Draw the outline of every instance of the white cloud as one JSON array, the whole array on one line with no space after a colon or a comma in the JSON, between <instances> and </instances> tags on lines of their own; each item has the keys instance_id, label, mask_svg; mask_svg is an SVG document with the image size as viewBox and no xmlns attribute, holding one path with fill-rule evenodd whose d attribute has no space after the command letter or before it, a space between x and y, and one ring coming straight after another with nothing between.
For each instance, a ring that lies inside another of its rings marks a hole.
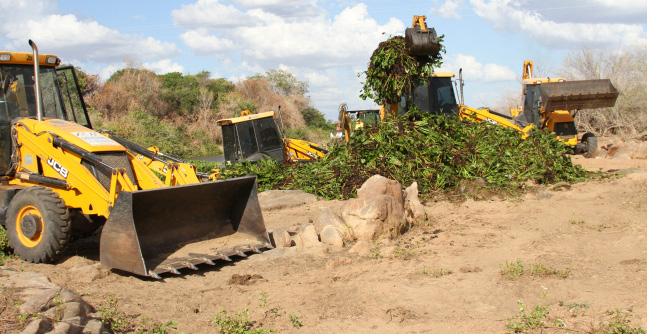
<instances>
[{"instance_id":1,"label":"white cloud","mask_svg":"<svg viewBox=\"0 0 647 334\"><path fill-rule=\"evenodd\" d=\"M18 2L16 8L9 8L7 0L0 3L0 23L0 33L1 39L6 41L6 47L18 51L28 51L27 39L34 40L42 53L54 53L62 58L85 59L108 62L119 61L125 57L134 57L144 60L156 60L171 56L179 55L180 51L174 43L163 42L150 37L123 34L108 28L93 20L80 20L74 15L60 15L53 12L57 9L49 1L29 1L29 7L22 1Z\"/></svg>"},{"instance_id":2,"label":"white cloud","mask_svg":"<svg viewBox=\"0 0 647 334\"><path fill-rule=\"evenodd\" d=\"M447 0L439 7L435 7L431 9L432 14L442 17L447 18L460 18L460 14L459 16L458 11L464 0Z\"/></svg>"},{"instance_id":3,"label":"white cloud","mask_svg":"<svg viewBox=\"0 0 647 334\"><path fill-rule=\"evenodd\" d=\"M143 67L152 71L160 75L175 72L184 73L184 67L178 63L174 63L169 59L164 59L159 61L151 63L143 63L142 65Z\"/></svg>"},{"instance_id":4,"label":"white cloud","mask_svg":"<svg viewBox=\"0 0 647 334\"><path fill-rule=\"evenodd\" d=\"M182 5L181 9L170 11L175 25L185 28L200 27L237 27L253 23L252 18L232 5L226 5L222 4L217 0L198 0L195 4Z\"/></svg>"},{"instance_id":5,"label":"white cloud","mask_svg":"<svg viewBox=\"0 0 647 334\"><path fill-rule=\"evenodd\" d=\"M445 57L447 58L439 70L440 72L445 71L454 72L457 77L460 68L463 70L462 75L465 80L486 82L501 81L515 80L517 76L514 71L506 66L492 63L485 64L479 63L474 56L461 54L460 53L453 57Z\"/></svg>"},{"instance_id":6,"label":"white cloud","mask_svg":"<svg viewBox=\"0 0 647 334\"><path fill-rule=\"evenodd\" d=\"M570 3L554 0L541 2L541 8L537 8L538 3L527 0L514 1L510 0L470 0L477 15L485 19L497 30L513 33L520 32L548 48L577 48L583 45L603 45L610 46L642 44L647 43L647 34L641 24L607 23L612 16L614 22L627 22L638 12L643 21L647 14L647 4L642 0L632 10L622 10L627 8L627 3L622 1L617 3L603 0L592 1L584 3L578 2Z\"/></svg>"},{"instance_id":7,"label":"white cloud","mask_svg":"<svg viewBox=\"0 0 647 334\"><path fill-rule=\"evenodd\" d=\"M180 35L180 40L191 49L198 55L214 54L215 53L228 52L234 49L233 41L225 38L220 38L214 35L210 35L206 29L200 29L196 30L191 30Z\"/></svg>"},{"instance_id":8,"label":"white cloud","mask_svg":"<svg viewBox=\"0 0 647 334\"><path fill-rule=\"evenodd\" d=\"M289 20L302 18L306 19L325 15L325 10L322 8L317 6L317 0L234 0L235 3L240 5L247 10L256 9L260 9L266 12L277 15Z\"/></svg>"}]
</instances>

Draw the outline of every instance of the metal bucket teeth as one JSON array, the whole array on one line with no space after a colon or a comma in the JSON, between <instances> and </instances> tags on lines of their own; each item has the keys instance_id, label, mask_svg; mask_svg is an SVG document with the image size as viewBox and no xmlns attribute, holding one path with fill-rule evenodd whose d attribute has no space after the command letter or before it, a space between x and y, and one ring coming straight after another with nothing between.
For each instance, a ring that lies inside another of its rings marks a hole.
<instances>
[{"instance_id":1,"label":"metal bucket teeth","mask_svg":"<svg viewBox=\"0 0 647 334\"><path fill-rule=\"evenodd\" d=\"M220 260L230 262L232 261L232 256L236 256L244 258L248 257L247 252L261 253L265 249L271 249L265 244L262 245L259 244L255 245L247 245L228 250L229 251L222 251L212 254L197 254L191 253L188 258L176 259L169 259L154 269L149 271L148 276L157 279L161 279L160 274L169 273L178 275L181 274L180 269L188 268L194 270L200 270L197 266L201 264L213 265L217 264L213 261Z\"/></svg>"}]
</instances>

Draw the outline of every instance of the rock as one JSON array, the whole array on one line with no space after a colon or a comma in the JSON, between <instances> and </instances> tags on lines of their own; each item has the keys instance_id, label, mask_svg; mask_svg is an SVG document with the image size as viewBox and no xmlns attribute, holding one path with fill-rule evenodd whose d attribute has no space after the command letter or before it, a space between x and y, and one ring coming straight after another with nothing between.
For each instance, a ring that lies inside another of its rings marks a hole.
<instances>
[{"instance_id":1,"label":"rock","mask_svg":"<svg viewBox=\"0 0 647 334\"><path fill-rule=\"evenodd\" d=\"M270 234L273 245L278 248L286 247L290 247L292 246L292 242L290 234L285 230L277 230L275 231L274 231Z\"/></svg>"},{"instance_id":2,"label":"rock","mask_svg":"<svg viewBox=\"0 0 647 334\"><path fill-rule=\"evenodd\" d=\"M316 232L315 228L313 224L306 224L303 229L303 230L299 235L301 238L301 244L305 247L318 246L320 243L319 238Z\"/></svg>"},{"instance_id":3,"label":"rock","mask_svg":"<svg viewBox=\"0 0 647 334\"><path fill-rule=\"evenodd\" d=\"M258 197L261 208L264 211L269 211L293 207L297 207L309 203L314 202L318 199L316 196L300 190L269 190L259 194Z\"/></svg>"},{"instance_id":4,"label":"rock","mask_svg":"<svg viewBox=\"0 0 647 334\"><path fill-rule=\"evenodd\" d=\"M51 322L47 319L36 319L29 323L21 332L21 334L41 334L50 332L52 330L52 326Z\"/></svg>"},{"instance_id":5,"label":"rock","mask_svg":"<svg viewBox=\"0 0 647 334\"><path fill-rule=\"evenodd\" d=\"M82 327L73 325L62 321L55 324L53 330L48 334L72 334L81 333L83 328Z\"/></svg>"},{"instance_id":6,"label":"rock","mask_svg":"<svg viewBox=\"0 0 647 334\"><path fill-rule=\"evenodd\" d=\"M358 198L368 198L379 195L386 195L391 196L395 199L398 204L403 205L402 187L396 180L391 180L380 175L375 175L371 177L357 190Z\"/></svg>"},{"instance_id":7,"label":"rock","mask_svg":"<svg viewBox=\"0 0 647 334\"><path fill-rule=\"evenodd\" d=\"M354 237L360 240L372 241L389 232L401 223L405 221L402 205L394 198L388 195L376 195L370 198L362 198L352 199L348 201L343 210L342 217L351 230Z\"/></svg>"},{"instance_id":8,"label":"rock","mask_svg":"<svg viewBox=\"0 0 647 334\"><path fill-rule=\"evenodd\" d=\"M102 334L109 333L109 331L105 329L102 322L101 321L96 319L91 319L93 320L88 321L84 328L82 332L84 334Z\"/></svg>"},{"instance_id":9,"label":"rock","mask_svg":"<svg viewBox=\"0 0 647 334\"><path fill-rule=\"evenodd\" d=\"M344 241L341 235L337 229L331 225L326 225L323 229L320 234L321 242L325 244L340 247L344 247Z\"/></svg>"},{"instance_id":10,"label":"rock","mask_svg":"<svg viewBox=\"0 0 647 334\"><path fill-rule=\"evenodd\" d=\"M80 325L86 322L88 312L91 310L88 304L76 302L70 302L64 304L63 320L71 324ZM78 324L75 319L77 318L79 319Z\"/></svg>"},{"instance_id":11,"label":"rock","mask_svg":"<svg viewBox=\"0 0 647 334\"><path fill-rule=\"evenodd\" d=\"M405 189L405 194L404 207L407 220L411 224L427 220L428 219L425 208L422 204L419 199L418 192L418 184L414 181L410 186Z\"/></svg>"},{"instance_id":12,"label":"rock","mask_svg":"<svg viewBox=\"0 0 647 334\"><path fill-rule=\"evenodd\" d=\"M357 254L362 256L366 256L370 255L370 249L372 248L372 244L368 241L360 240L349 250L349 253L357 253Z\"/></svg>"},{"instance_id":13,"label":"rock","mask_svg":"<svg viewBox=\"0 0 647 334\"><path fill-rule=\"evenodd\" d=\"M321 212L313 222L317 233L320 235L324 227L330 225L340 230L341 234L346 229L346 225L343 220L343 219L333 212L328 210L322 210Z\"/></svg>"}]
</instances>

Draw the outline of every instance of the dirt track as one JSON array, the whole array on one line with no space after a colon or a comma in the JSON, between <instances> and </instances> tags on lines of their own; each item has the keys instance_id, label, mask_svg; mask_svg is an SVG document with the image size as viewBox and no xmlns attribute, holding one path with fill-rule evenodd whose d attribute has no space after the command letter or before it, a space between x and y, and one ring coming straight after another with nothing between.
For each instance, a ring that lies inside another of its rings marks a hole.
<instances>
[{"instance_id":1,"label":"dirt track","mask_svg":"<svg viewBox=\"0 0 647 334\"><path fill-rule=\"evenodd\" d=\"M643 169L621 176L556 188L527 195L522 199L426 203L427 209L432 218L428 226L418 226L393 242L377 243L375 247L397 246L391 257L362 257L344 252L322 256L303 254L274 257L258 255L231 264L205 268L179 277L169 276L163 281L146 280L112 271L91 283L83 273L97 263L93 260L71 255L56 265L34 265L15 260L8 261L9 266L42 273L50 277L53 282L83 295L84 299L96 307L107 306L111 293L117 297L119 311L132 316L131 323L138 324L144 316L160 323L170 320L178 321L178 330L188 333L215 333L217 327L209 321L221 308L232 312L247 309L257 325L283 333L504 333L509 319L520 314L519 301L523 301L529 310L538 305L549 305L550 313L544 319L553 328L543 332L565 332L557 327L565 324L570 331L586 332L608 320L607 310L631 310L631 326L647 324L647 160L575 159L590 170ZM264 213L269 228L306 222L324 207L335 207L337 202L318 202L302 207ZM514 281L501 273L502 267L519 259L524 265L524 274ZM533 263L558 272L532 275L529 268ZM294 314L304 325L300 328L294 328L289 313Z\"/></svg>"}]
</instances>

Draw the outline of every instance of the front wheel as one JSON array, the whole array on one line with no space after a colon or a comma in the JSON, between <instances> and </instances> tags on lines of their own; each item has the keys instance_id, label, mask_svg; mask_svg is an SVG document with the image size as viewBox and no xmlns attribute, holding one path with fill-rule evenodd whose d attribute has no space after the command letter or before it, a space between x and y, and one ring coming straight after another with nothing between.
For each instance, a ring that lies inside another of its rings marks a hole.
<instances>
[{"instance_id":1,"label":"front wheel","mask_svg":"<svg viewBox=\"0 0 647 334\"><path fill-rule=\"evenodd\" d=\"M585 158L591 158L595 157L596 154L598 149L598 145L597 138L593 133L587 132L582 137L582 143L584 146L585 150L584 154L583 154Z\"/></svg>"},{"instance_id":2,"label":"front wheel","mask_svg":"<svg viewBox=\"0 0 647 334\"><path fill-rule=\"evenodd\" d=\"M63 200L52 190L44 187L36 186L19 191L11 201L7 209L6 230L10 245L14 249L14 253L27 262L38 263L50 263L56 260L67 246L71 235L71 221L69 212Z\"/></svg>"}]
</instances>

